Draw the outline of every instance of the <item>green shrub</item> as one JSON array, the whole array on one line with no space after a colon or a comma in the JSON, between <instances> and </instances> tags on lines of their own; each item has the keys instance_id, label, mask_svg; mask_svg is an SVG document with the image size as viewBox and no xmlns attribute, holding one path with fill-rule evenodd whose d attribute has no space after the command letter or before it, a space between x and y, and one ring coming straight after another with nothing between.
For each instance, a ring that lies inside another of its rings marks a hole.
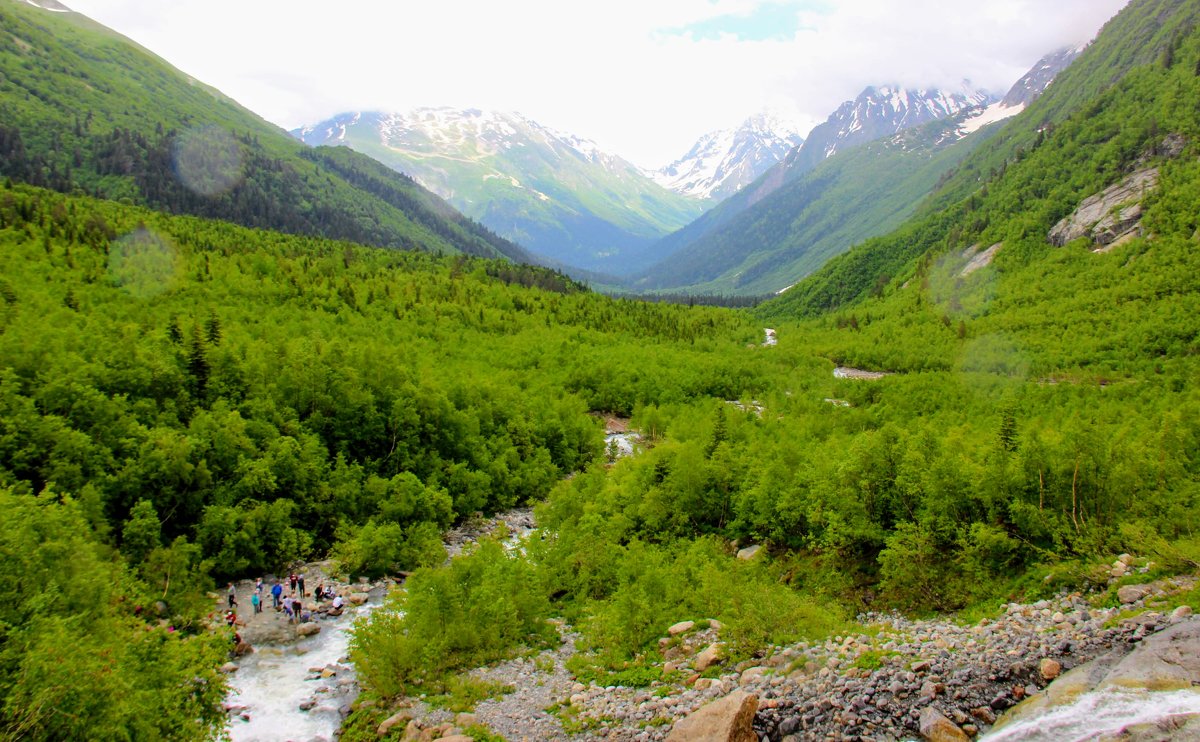
<instances>
[{"instance_id":1,"label":"green shrub","mask_svg":"<svg viewBox=\"0 0 1200 742\"><path fill-rule=\"evenodd\" d=\"M500 543L487 539L473 552L453 560L448 566L418 571L409 579L405 590L390 595L386 603L357 626L350 649L365 683L387 697L419 690L426 692L442 692L447 686L446 673L507 658L523 647L546 647L557 637L553 626L548 623L549 603L538 589L532 566L522 556L508 553Z\"/></svg>"}]
</instances>

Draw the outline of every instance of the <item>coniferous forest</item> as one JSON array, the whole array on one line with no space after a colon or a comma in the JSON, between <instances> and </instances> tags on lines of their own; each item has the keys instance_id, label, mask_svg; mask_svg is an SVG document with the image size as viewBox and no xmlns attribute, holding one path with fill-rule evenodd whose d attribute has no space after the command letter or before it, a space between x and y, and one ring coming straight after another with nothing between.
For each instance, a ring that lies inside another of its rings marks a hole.
<instances>
[{"instance_id":1,"label":"coniferous forest","mask_svg":"<svg viewBox=\"0 0 1200 742\"><path fill-rule=\"evenodd\" d=\"M210 739L222 733L228 637L207 627L216 585L331 556L348 577L413 575L355 634L352 656L371 699L447 693L458 672L555 642L554 618L580 632L574 676L600 685L665 681L659 642L668 619L705 616L719 621L730 656L745 660L776 644L840 635L863 610L980 617L1006 603L1107 586L1107 566L1123 551L1149 558L1156 577L1200 568L1200 36L1195 2L1164 12L1153 2L1134 0L1121 22L1156 19L1140 57L1070 106L1051 96L1052 125L1024 116L969 157L918 215L895 233L863 243L782 296L742 309L609 298L553 270L464 253L498 255L496 238L347 152L317 150L293 161L244 134L231 139L255 175L214 201L176 186L155 164L175 135L132 130L131 119L70 123L77 130L44 147L28 134L41 107L33 64L3 67L0 145L6 179L0 199L0 739ZM1087 236L1056 247L1047 234L1084 199L1151 166L1159 182L1142 200L1141 231L1101 252ZM441 533L464 520L531 504L540 530L517 551L490 540L446 565ZM615 461L604 445L604 417L627 418L643 438L637 455ZM364 706L347 721L346 738L374 739L381 711ZM990 265L964 272L975 246L1001 245ZM736 560L733 545L763 544L767 558ZM836 376L837 366L888 373L874 381ZM365 192L375 216L336 211ZM37 9L5 7L6 26ZM337 196L318 209L316 184Z\"/></svg>"}]
</instances>

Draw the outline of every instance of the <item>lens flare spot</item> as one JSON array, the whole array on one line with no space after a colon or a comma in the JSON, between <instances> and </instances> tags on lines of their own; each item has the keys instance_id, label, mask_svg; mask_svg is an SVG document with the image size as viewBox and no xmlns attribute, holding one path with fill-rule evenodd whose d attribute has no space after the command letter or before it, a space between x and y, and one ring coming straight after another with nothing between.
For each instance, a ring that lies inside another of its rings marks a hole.
<instances>
[{"instance_id":1,"label":"lens flare spot","mask_svg":"<svg viewBox=\"0 0 1200 742\"><path fill-rule=\"evenodd\" d=\"M141 228L117 240L109 249L108 270L113 282L132 295L145 298L155 296L173 288L177 281L182 267L177 248L168 239L145 228Z\"/></svg>"},{"instance_id":2,"label":"lens flare spot","mask_svg":"<svg viewBox=\"0 0 1200 742\"><path fill-rule=\"evenodd\" d=\"M230 133L218 126L207 126L185 131L176 139L173 153L174 169L179 181L188 189L198 194L212 197L228 191L242 180L244 163L241 149Z\"/></svg>"}]
</instances>

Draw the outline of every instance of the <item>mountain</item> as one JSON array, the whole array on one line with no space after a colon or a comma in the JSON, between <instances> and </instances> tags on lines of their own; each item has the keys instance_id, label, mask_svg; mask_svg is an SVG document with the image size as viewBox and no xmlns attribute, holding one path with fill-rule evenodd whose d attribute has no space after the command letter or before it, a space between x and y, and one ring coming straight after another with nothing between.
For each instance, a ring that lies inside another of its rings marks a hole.
<instances>
[{"instance_id":1,"label":"mountain","mask_svg":"<svg viewBox=\"0 0 1200 742\"><path fill-rule=\"evenodd\" d=\"M953 93L937 90L909 90L886 86L866 88L855 100L845 102L823 123L813 129L803 143L752 183L742 188L683 228L667 236L651 247L648 252L653 261L652 277L640 276L636 285L642 288L680 287L699 282L694 278L673 278L665 261L719 228L785 184L797 179L834 154L847 151L876 139L992 102L995 98L987 92L967 88Z\"/></svg>"},{"instance_id":2,"label":"mountain","mask_svg":"<svg viewBox=\"0 0 1200 742\"><path fill-rule=\"evenodd\" d=\"M665 187L682 194L698 198L725 199L755 180L805 141L797 125L772 112L762 112L747 119L737 128L714 131L701 137L684 156L653 174L654 179Z\"/></svg>"},{"instance_id":3,"label":"mountain","mask_svg":"<svg viewBox=\"0 0 1200 742\"><path fill-rule=\"evenodd\" d=\"M944 176L939 186L901 229L889 235L871 239L833 260L763 308L764 319L821 315L896 292L914 277L924 281L930 265L942 260L957 260L979 247L1000 245L997 264L1047 255L1049 230L1084 199L1120 182L1143 163L1174 149L1163 142L1195 130L1194 108L1183 91L1194 76L1195 66L1184 70L1178 60L1186 50L1194 61L1200 45L1193 30L1200 22L1200 3L1165 0L1135 0L1105 26L1101 32L1034 102ZM1195 232L1187 220L1171 228L1183 227L1189 237ZM1155 222L1155 231L1169 227L1162 220Z\"/></svg>"},{"instance_id":4,"label":"mountain","mask_svg":"<svg viewBox=\"0 0 1200 742\"><path fill-rule=\"evenodd\" d=\"M130 201L167 211L223 219L248 226L355 241L377 246L532 260L528 252L464 217L417 184L360 155L309 148L214 89L200 83L133 42L54 1L0 0L0 134L0 175L41 186Z\"/></svg>"},{"instance_id":5,"label":"mountain","mask_svg":"<svg viewBox=\"0 0 1200 742\"><path fill-rule=\"evenodd\" d=\"M639 254L644 248L703 213L705 203L664 189L631 163L602 151L592 142L553 130L516 113L423 107L406 113L350 112L291 133L311 145L340 145L368 155L394 169L409 175L497 233L555 261L587 270L627 273L649 265Z\"/></svg>"},{"instance_id":6,"label":"mountain","mask_svg":"<svg viewBox=\"0 0 1200 742\"><path fill-rule=\"evenodd\" d=\"M781 166L783 182L793 180L835 154L896 133L917 127L932 121L949 118L963 111L992 103L996 97L985 91L973 88L965 80L960 90L948 91L937 89L906 89L891 85L867 88L854 100L843 103L825 122L813 129L804 145L789 155Z\"/></svg>"}]
</instances>

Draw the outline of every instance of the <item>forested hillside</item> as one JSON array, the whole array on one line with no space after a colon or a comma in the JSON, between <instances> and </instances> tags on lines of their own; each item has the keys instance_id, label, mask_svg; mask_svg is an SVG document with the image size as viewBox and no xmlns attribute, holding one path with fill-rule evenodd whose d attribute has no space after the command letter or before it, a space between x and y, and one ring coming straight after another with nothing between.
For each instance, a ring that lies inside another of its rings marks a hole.
<instances>
[{"instance_id":1,"label":"forested hillside","mask_svg":"<svg viewBox=\"0 0 1200 742\"><path fill-rule=\"evenodd\" d=\"M217 91L185 75L127 39L74 12L50 12L19 0L0 1L0 122L0 175L65 192L79 191L112 199L124 199L167 211L219 218L255 227L355 241L376 246L532 260L523 249L468 220L413 181L352 153L330 154L303 145Z\"/></svg>"},{"instance_id":2,"label":"forested hillside","mask_svg":"<svg viewBox=\"0 0 1200 742\"><path fill-rule=\"evenodd\" d=\"M1195 94L1197 44L1194 29L1200 18L1200 3L1137 0L1108 24L1097 39L1038 100L962 163L913 219L891 235L871 240L836 259L764 310L767 317L814 316L855 303L893 282L897 286L915 273L917 258L963 249L977 242L1020 241L1036 252L1044 251L1047 231L1085 198L1122 179L1142 156L1151 156L1169 132L1193 138L1199 122L1188 96Z\"/></svg>"}]
</instances>

